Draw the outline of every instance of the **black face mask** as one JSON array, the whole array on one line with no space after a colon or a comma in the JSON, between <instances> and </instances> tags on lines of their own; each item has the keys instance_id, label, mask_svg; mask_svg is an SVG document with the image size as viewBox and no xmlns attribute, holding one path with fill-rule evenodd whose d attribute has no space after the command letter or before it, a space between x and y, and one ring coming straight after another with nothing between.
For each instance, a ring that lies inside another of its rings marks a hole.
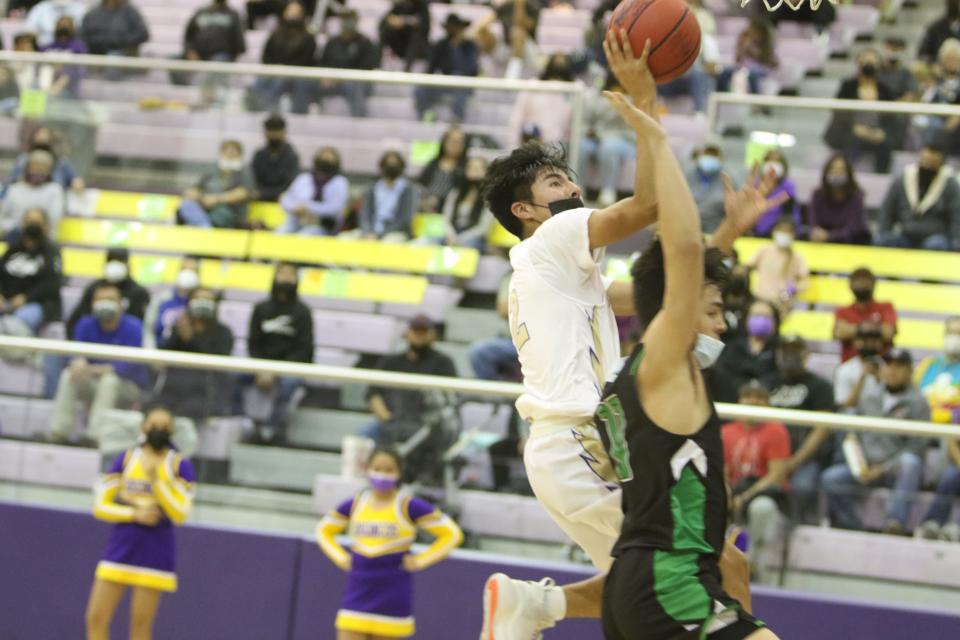
<instances>
[{"instance_id":1,"label":"black face mask","mask_svg":"<svg viewBox=\"0 0 960 640\"><path fill-rule=\"evenodd\" d=\"M73 33L71 29L67 28L57 28L54 33L55 39L60 40L69 40L73 38Z\"/></svg>"},{"instance_id":2,"label":"black face mask","mask_svg":"<svg viewBox=\"0 0 960 640\"><path fill-rule=\"evenodd\" d=\"M918 177L921 182L925 182L929 183L939 173L939 169L933 169L921 166L922 167L918 167Z\"/></svg>"},{"instance_id":3,"label":"black face mask","mask_svg":"<svg viewBox=\"0 0 960 640\"><path fill-rule=\"evenodd\" d=\"M872 288L868 288L866 289L854 289L853 293L855 297L858 302L867 302L873 299L874 292Z\"/></svg>"},{"instance_id":4,"label":"black face mask","mask_svg":"<svg viewBox=\"0 0 960 640\"><path fill-rule=\"evenodd\" d=\"M156 427L151 427L146 433L146 444L155 451L160 451L170 446L171 439L171 435L169 431L165 429Z\"/></svg>"},{"instance_id":5,"label":"black face mask","mask_svg":"<svg viewBox=\"0 0 960 640\"><path fill-rule=\"evenodd\" d=\"M895 386L887 384L885 387L888 393L898 395L902 393L907 390L908 384L897 385Z\"/></svg>"},{"instance_id":6,"label":"black face mask","mask_svg":"<svg viewBox=\"0 0 960 640\"><path fill-rule=\"evenodd\" d=\"M860 72L864 77L871 78L876 75L877 69L875 65L871 63L867 63L860 67Z\"/></svg>"},{"instance_id":7,"label":"black face mask","mask_svg":"<svg viewBox=\"0 0 960 640\"><path fill-rule=\"evenodd\" d=\"M414 345L410 344L409 348L418 358L422 358L431 351L433 345Z\"/></svg>"},{"instance_id":8,"label":"black face mask","mask_svg":"<svg viewBox=\"0 0 960 640\"><path fill-rule=\"evenodd\" d=\"M878 350L872 347L863 347L858 350L859 355L862 359L867 360L876 357L878 353Z\"/></svg>"},{"instance_id":9,"label":"black face mask","mask_svg":"<svg viewBox=\"0 0 960 640\"><path fill-rule=\"evenodd\" d=\"M552 217L566 211L584 207L584 204L581 198L576 197L553 201L546 207L550 210Z\"/></svg>"},{"instance_id":10,"label":"black face mask","mask_svg":"<svg viewBox=\"0 0 960 640\"><path fill-rule=\"evenodd\" d=\"M387 178L392 180L400 177L403 172L403 168L398 164L385 164L382 169L383 175Z\"/></svg>"},{"instance_id":11,"label":"black face mask","mask_svg":"<svg viewBox=\"0 0 960 640\"><path fill-rule=\"evenodd\" d=\"M294 282L274 282L272 289L272 293L273 297L291 300L297 296L298 283Z\"/></svg>"},{"instance_id":12,"label":"black face mask","mask_svg":"<svg viewBox=\"0 0 960 640\"><path fill-rule=\"evenodd\" d=\"M36 241L41 241L44 237L44 231L42 226L38 224L32 223L23 227L23 234L24 238Z\"/></svg>"},{"instance_id":13,"label":"black face mask","mask_svg":"<svg viewBox=\"0 0 960 640\"><path fill-rule=\"evenodd\" d=\"M314 164L314 170L320 174L329 175L336 175L339 171L339 165L336 163L329 160L317 160Z\"/></svg>"},{"instance_id":14,"label":"black face mask","mask_svg":"<svg viewBox=\"0 0 960 640\"><path fill-rule=\"evenodd\" d=\"M271 150L277 151L283 147L285 141L281 139L267 139L267 147Z\"/></svg>"}]
</instances>

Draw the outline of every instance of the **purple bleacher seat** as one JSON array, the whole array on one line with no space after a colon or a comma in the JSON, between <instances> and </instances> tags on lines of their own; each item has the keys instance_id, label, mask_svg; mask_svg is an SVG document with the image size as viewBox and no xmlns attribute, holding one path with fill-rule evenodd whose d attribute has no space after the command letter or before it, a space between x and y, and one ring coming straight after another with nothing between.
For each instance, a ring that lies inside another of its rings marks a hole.
<instances>
[{"instance_id":1,"label":"purple bleacher seat","mask_svg":"<svg viewBox=\"0 0 960 640\"><path fill-rule=\"evenodd\" d=\"M837 16L836 23L841 24L848 25L855 30L856 35L871 35L874 31L879 23L880 19L880 12L876 7L861 5L841 5L836 8Z\"/></svg>"},{"instance_id":2,"label":"purple bleacher seat","mask_svg":"<svg viewBox=\"0 0 960 640\"><path fill-rule=\"evenodd\" d=\"M406 325L397 318L388 316L319 310L315 310L313 314L314 322L315 341L318 345L365 353L384 354L392 352Z\"/></svg>"},{"instance_id":3,"label":"purple bleacher seat","mask_svg":"<svg viewBox=\"0 0 960 640\"><path fill-rule=\"evenodd\" d=\"M52 405L51 401L45 399L29 398L18 396L0 396L0 435L7 437L28 437L34 434L45 433L49 429Z\"/></svg>"},{"instance_id":4,"label":"purple bleacher seat","mask_svg":"<svg viewBox=\"0 0 960 640\"><path fill-rule=\"evenodd\" d=\"M406 318L411 318L421 313L426 315L436 322L443 322L451 308L456 307L463 295L463 291L456 288L431 283L427 287L423 299L420 304L416 305L385 303L381 305L381 313Z\"/></svg>"},{"instance_id":5,"label":"purple bleacher seat","mask_svg":"<svg viewBox=\"0 0 960 640\"><path fill-rule=\"evenodd\" d=\"M0 359L0 394L4 394L28 396L42 396L44 389L44 379L41 369L30 364L15 363Z\"/></svg>"},{"instance_id":6,"label":"purple bleacher seat","mask_svg":"<svg viewBox=\"0 0 960 640\"><path fill-rule=\"evenodd\" d=\"M473 278L466 283L465 287L467 291L490 294L498 292L502 280L511 270L509 261L502 257L493 255L480 256L476 273Z\"/></svg>"}]
</instances>

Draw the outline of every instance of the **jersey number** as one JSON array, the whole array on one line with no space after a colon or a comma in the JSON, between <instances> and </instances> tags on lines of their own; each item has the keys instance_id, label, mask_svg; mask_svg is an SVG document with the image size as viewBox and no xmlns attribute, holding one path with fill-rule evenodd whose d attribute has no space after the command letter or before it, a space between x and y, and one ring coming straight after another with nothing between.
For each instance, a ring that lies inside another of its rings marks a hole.
<instances>
[{"instance_id":1,"label":"jersey number","mask_svg":"<svg viewBox=\"0 0 960 640\"><path fill-rule=\"evenodd\" d=\"M626 482L633 479L633 474L630 464L629 450L626 438L626 416L619 398L615 395L611 395L600 404L597 410L597 415L603 423L609 444L609 456L612 462L617 479L621 482Z\"/></svg>"},{"instance_id":2,"label":"jersey number","mask_svg":"<svg viewBox=\"0 0 960 640\"><path fill-rule=\"evenodd\" d=\"M510 293L509 302L509 314L511 335L515 346L518 351L522 348L529 339L529 333L526 324L519 321L519 310L518 297L515 291Z\"/></svg>"}]
</instances>

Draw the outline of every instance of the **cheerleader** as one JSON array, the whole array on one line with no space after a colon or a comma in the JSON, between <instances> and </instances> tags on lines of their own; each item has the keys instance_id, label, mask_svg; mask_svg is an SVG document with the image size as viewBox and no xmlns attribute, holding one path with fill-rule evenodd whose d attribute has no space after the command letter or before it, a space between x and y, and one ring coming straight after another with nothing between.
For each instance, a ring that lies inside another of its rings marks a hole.
<instances>
[{"instance_id":1,"label":"cheerleader","mask_svg":"<svg viewBox=\"0 0 960 640\"><path fill-rule=\"evenodd\" d=\"M440 561L463 541L463 533L453 521L426 501L406 495L399 490L403 462L398 453L389 449L377 449L370 457L367 469L370 488L345 501L322 519L317 528L317 536L321 550L340 568L348 573L347 586L336 618L337 640L374 640L411 637L414 633L412 572L424 569ZM409 552L418 528L424 529L437 538L430 547L416 555ZM334 539L346 529L352 545L349 552Z\"/></svg>"},{"instance_id":2,"label":"cheerleader","mask_svg":"<svg viewBox=\"0 0 960 640\"><path fill-rule=\"evenodd\" d=\"M114 524L103 557L97 566L86 614L87 640L109 640L109 628L117 606L129 586L132 590L130 640L150 640L154 618L163 592L176 592L174 524L183 524L191 508L195 477L191 463L176 452L171 443L173 415L166 407L153 407L145 413L140 444L120 455L99 483L94 510L94 517Z\"/></svg>"}]
</instances>

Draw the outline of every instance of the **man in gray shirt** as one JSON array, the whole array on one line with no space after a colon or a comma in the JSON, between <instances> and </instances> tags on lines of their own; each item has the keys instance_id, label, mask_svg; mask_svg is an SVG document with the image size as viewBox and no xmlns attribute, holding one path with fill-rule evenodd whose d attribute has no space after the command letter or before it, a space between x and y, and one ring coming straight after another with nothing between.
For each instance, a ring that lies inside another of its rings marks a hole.
<instances>
[{"instance_id":1,"label":"man in gray shirt","mask_svg":"<svg viewBox=\"0 0 960 640\"><path fill-rule=\"evenodd\" d=\"M860 487L885 486L893 488L884 533L904 534L913 497L920 488L923 474L924 439L900 435L863 432L855 436L861 447L866 464L857 477L846 462L825 469L821 477L821 485L827 495L831 520L834 526L850 529L863 530L863 523L854 508L854 497L867 492ZM862 390L856 410L860 415L909 420L929 420L929 406L921 392L912 383L913 364L910 352L902 349L894 349L884 356L884 364L880 371L880 380L883 386Z\"/></svg>"},{"instance_id":2,"label":"man in gray shirt","mask_svg":"<svg viewBox=\"0 0 960 640\"><path fill-rule=\"evenodd\" d=\"M51 179L54 163L53 155L44 150L34 150L29 154L25 171L22 178L10 186L0 206L0 241L10 232L19 227L20 220L27 211L34 209L41 209L46 216L50 231L50 237L55 239L61 218L64 212L65 198L63 187Z\"/></svg>"}]
</instances>

